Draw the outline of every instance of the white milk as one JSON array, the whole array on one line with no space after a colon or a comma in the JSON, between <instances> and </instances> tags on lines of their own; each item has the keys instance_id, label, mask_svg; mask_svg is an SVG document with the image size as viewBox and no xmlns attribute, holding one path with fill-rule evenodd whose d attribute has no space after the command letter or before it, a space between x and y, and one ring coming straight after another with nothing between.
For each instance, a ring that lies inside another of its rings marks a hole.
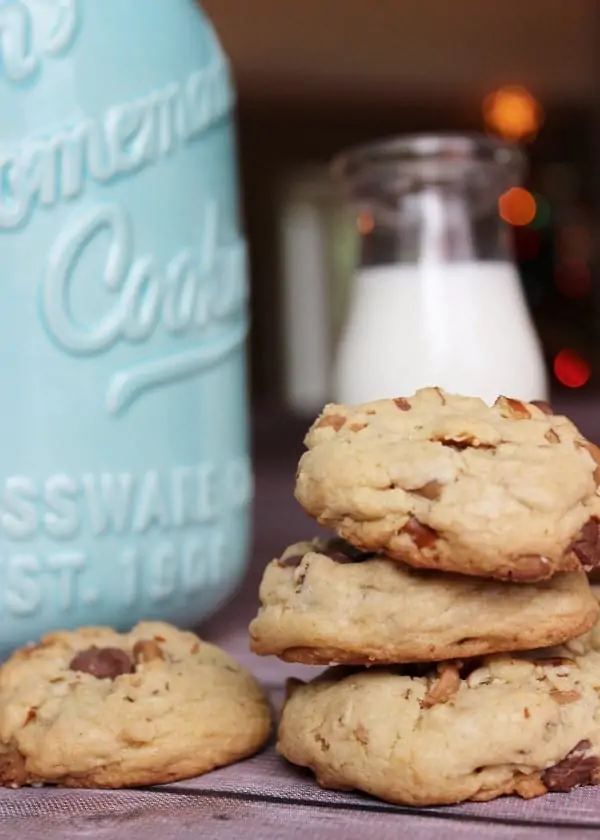
<instances>
[{"instance_id":1,"label":"white milk","mask_svg":"<svg viewBox=\"0 0 600 840\"><path fill-rule=\"evenodd\" d=\"M385 397L408 395L420 387L439 386L450 392L478 396L491 403L500 394L525 400L547 398L546 374L540 347L515 268L511 262L425 263L414 265L392 265L358 270L355 277L347 321L337 353L334 375L334 400L353 404Z\"/></svg>"}]
</instances>

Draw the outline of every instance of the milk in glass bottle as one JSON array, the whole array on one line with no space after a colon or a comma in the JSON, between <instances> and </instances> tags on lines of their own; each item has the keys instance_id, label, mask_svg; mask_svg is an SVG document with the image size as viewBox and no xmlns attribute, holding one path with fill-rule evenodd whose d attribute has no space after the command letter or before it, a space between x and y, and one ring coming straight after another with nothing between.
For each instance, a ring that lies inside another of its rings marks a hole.
<instances>
[{"instance_id":1,"label":"milk in glass bottle","mask_svg":"<svg viewBox=\"0 0 600 840\"><path fill-rule=\"evenodd\" d=\"M542 354L498 209L498 196L521 180L525 163L521 152L494 139L476 136L413 136L366 146L340 156L334 168L342 178L350 200L362 217L359 265L353 278L346 324L336 353L333 399L350 404L411 393L421 387L434 386L493 402L499 394L525 400L547 398L547 383Z\"/></svg>"},{"instance_id":2,"label":"milk in glass bottle","mask_svg":"<svg viewBox=\"0 0 600 840\"><path fill-rule=\"evenodd\" d=\"M0 6L0 332L2 415L0 542L0 636L4 650L54 628L101 622L125 628L143 616L193 625L218 607L240 581L245 561L252 482L248 457L245 369L247 310L245 251L238 214L231 85L227 60L205 15L193 0L6 0Z\"/></svg>"}]
</instances>

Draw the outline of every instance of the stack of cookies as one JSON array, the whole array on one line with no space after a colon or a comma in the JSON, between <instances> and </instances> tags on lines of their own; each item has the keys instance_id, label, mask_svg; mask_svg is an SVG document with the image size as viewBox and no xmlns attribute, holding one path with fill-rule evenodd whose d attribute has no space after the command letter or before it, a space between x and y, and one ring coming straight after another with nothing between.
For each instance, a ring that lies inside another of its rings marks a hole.
<instances>
[{"instance_id":1,"label":"stack of cookies","mask_svg":"<svg viewBox=\"0 0 600 840\"><path fill-rule=\"evenodd\" d=\"M567 418L553 415L549 407L500 397L492 408L480 400L428 388L409 398L389 399L354 407L328 405L310 429L297 475L296 497L307 512L336 536L293 545L267 566L260 589L261 609L250 626L251 648L260 655L275 655L287 661L332 667L308 685L291 680L279 728L278 749L290 762L313 769L321 785L334 788L358 788L391 802L419 805L490 799L510 792L526 797L600 781L600 632L596 626L600 607L585 575L600 563L600 498L598 488L598 451Z\"/></svg>"}]
</instances>

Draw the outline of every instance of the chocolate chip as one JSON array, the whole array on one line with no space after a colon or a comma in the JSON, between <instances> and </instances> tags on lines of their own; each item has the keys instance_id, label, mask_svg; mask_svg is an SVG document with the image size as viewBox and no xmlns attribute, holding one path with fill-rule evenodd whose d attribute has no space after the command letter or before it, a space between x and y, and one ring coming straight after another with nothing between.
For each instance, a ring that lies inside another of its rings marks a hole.
<instances>
[{"instance_id":1,"label":"chocolate chip","mask_svg":"<svg viewBox=\"0 0 600 840\"><path fill-rule=\"evenodd\" d=\"M405 398L402 397L394 399L395 406L402 411L409 411L411 408L411 403Z\"/></svg>"},{"instance_id":2,"label":"chocolate chip","mask_svg":"<svg viewBox=\"0 0 600 840\"><path fill-rule=\"evenodd\" d=\"M579 560L583 568L587 571L594 569L600 565L600 530L599 521L593 516L582 528L579 535L571 544L567 550L573 552Z\"/></svg>"},{"instance_id":3,"label":"chocolate chip","mask_svg":"<svg viewBox=\"0 0 600 840\"><path fill-rule=\"evenodd\" d=\"M591 783L593 775L600 765L597 756L586 755L592 747L590 740L581 740L564 759L546 770L542 776L542 780L549 791L568 791L577 786Z\"/></svg>"},{"instance_id":4,"label":"chocolate chip","mask_svg":"<svg viewBox=\"0 0 600 840\"><path fill-rule=\"evenodd\" d=\"M335 562L343 564L361 562L375 556L373 552L366 552L353 546L345 540L335 538L328 541L326 546L320 552Z\"/></svg>"},{"instance_id":5,"label":"chocolate chip","mask_svg":"<svg viewBox=\"0 0 600 840\"><path fill-rule=\"evenodd\" d=\"M554 412L551 406L548 402L541 400L534 400L530 403L540 409L541 411L548 415L553 415Z\"/></svg>"},{"instance_id":6,"label":"chocolate chip","mask_svg":"<svg viewBox=\"0 0 600 840\"><path fill-rule=\"evenodd\" d=\"M80 652L73 658L69 666L71 670L87 673L99 679L114 679L122 674L133 673L134 665L127 653L121 649L108 647L100 648L93 646L88 649Z\"/></svg>"},{"instance_id":7,"label":"chocolate chip","mask_svg":"<svg viewBox=\"0 0 600 840\"><path fill-rule=\"evenodd\" d=\"M482 450L487 450L496 448L491 444L482 442L473 436L465 434L463 437L459 438L437 437L435 436L431 438L432 442L440 442L443 446L451 448L457 451L462 451L468 448L472 448Z\"/></svg>"},{"instance_id":8,"label":"chocolate chip","mask_svg":"<svg viewBox=\"0 0 600 840\"><path fill-rule=\"evenodd\" d=\"M287 557L283 558L279 558L276 564L283 568L295 568L299 566L303 559L304 555L298 555L291 555Z\"/></svg>"},{"instance_id":9,"label":"chocolate chip","mask_svg":"<svg viewBox=\"0 0 600 840\"><path fill-rule=\"evenodd\" d=\"M435 542L438 536L436 531L418 521L415 517L411 517L405 526L401 529L401 533L406 533L413 541L417 548L422 549L429 547Z\"/></svg>"}]
</instances>

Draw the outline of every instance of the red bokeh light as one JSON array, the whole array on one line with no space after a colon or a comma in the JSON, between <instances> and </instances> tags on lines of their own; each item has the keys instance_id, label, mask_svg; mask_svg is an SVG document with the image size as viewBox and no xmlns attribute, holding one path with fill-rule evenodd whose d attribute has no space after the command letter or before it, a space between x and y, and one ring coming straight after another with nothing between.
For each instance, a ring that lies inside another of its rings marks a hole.
<instances>
[{"instance_id":1,"label":"red bokeh light","mask_svg":"<svg viewBox=\"0 0 600 840\"><path fill-rule=\"evenodd\" d=\"M554 373L559 382L569 388L577 388L581 387L587 383L591 375L591 369L588 361L576 351L570 348L565 348L556 355L553 366Z\"/></svg>"}]
</instances>

